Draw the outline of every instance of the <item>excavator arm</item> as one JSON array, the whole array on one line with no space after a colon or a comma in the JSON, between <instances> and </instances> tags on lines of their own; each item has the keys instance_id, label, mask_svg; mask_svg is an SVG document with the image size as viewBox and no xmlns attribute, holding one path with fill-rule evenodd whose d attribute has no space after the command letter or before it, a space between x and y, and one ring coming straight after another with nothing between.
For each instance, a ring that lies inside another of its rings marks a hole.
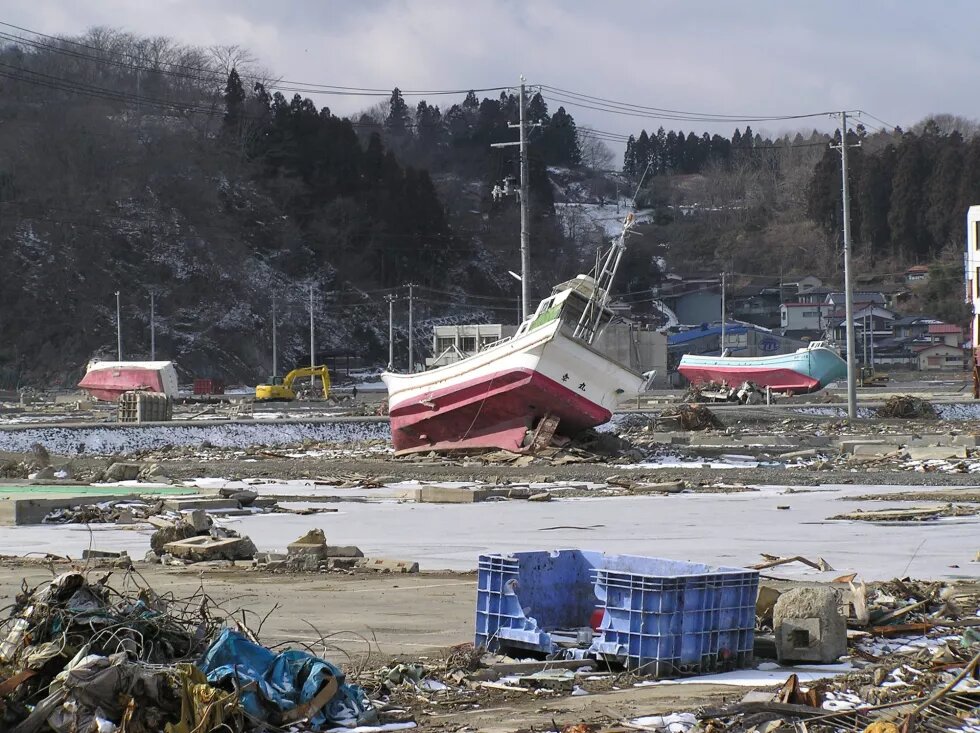
<instances>
[{"instance_id":1,"label":"excavator arm","mask_svg":"<svg viewBox=\"0 0 980 733\"><path fill-rule=\"evenodd\" d=\"M320 377L324 398L329 397L329 392L331 383L328 368L324 365L313 367L304 367L292 370L283 378L283 385L287 390L292 391L293 382L298 378L314 376Z\"/></svg>"}]
</instances>

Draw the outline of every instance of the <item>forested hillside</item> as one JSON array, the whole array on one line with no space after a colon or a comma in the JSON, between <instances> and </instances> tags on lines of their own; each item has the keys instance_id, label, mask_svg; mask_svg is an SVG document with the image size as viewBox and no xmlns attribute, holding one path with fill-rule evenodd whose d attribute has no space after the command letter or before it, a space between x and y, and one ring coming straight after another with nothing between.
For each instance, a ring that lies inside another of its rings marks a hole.
<instances>
[{"instance_id":1,"label":"forested hillside","mask_svg":"<svg viewBox=\"0 0 980 733\"><path fill-rule=\"evenodd\" d=\"M191 48L165 38L145 39L109 29L95 29L75 38L8 37L0 42L0 228L4 269L0 300L0 387L74 383L88 358L115 354L115 291L120 292L124 357L149 357L149 299L155 295L157 356L175 359L183 378L206 374L254 382L271 369L271 300L277 298L281 366L308 361L307 308L312 287L319 358L342 353L386 360L388 295L402 298L414 283L417 343L423 348L434 323L514 320L518 285L506 272L519 269L517 197L492 198L492 187L517 173L517 149L490 146L515 140L518 100L510 89L425 94L363 90L363 112L344 118L310 100L326 88L276 79L240 48ZM602 134L580 125L563 106L552 109L532 87L526 116L534 123L529 154L535 295L588 268L642 179L637 204L647 211L641 237L631 239L620 287L628 293L655 285L665 261L672 270L720 270L757 275L811 272L832 279L840 273L839 156L827 134L814 131L773 137L744 128L729 137L701 132L641 132L627 141L621 172ZM895 272L908 264L949 258L961 240L964 206L980 200L977 127L966 121L939 117L910 131L856 129L852 136L852 195L857 261L867 271ZM396 303L397 352L404 353L406 303ZM633 298L638 313L650 299Z\"/></svg>"}]
</instances>

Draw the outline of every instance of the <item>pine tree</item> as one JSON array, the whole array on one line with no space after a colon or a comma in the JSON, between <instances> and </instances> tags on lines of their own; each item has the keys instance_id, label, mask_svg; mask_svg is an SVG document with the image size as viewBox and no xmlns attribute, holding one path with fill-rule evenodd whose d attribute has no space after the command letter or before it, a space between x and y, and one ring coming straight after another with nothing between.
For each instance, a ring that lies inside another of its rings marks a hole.
<instances>
[{"instance_id":1,"label":"pine tree","mask_svg":"<svg viewBox=\"0 0 980 733\"><path fill-rule=\"evenodd\" d=\"M397 142L402 142L409 135L411 122L409 109L402 96L400 90L396 87L392 92L389 103L389 109L384 121L384 127L387 134Z\"/></svg>"},{"instance_id":2,"label":"pine tree","mask_svg":"<svg viewBox=\"0 0 980 733\"><path fill-rule=\"evenodd\" d=\"M931 174L925 185L926 195L925 226L932 240L933 253L937 255L945 245L954 239L954 231L958 236L964 212L956 210L960 190L963 171L964 145L962 136L956 131L947 137L942 137L939 145L938 158Z\"/></svg>"},{"instance_id":3,"label":"pine tree","mask_svg":"<svg viewBox=\"0 0 980 733\"><path fill-rule=\"evenodd\" d=\"M543 136L542 145L544 159L547 164L575 167L581 164L581 157L574 118L565 111L564 107L559 107L546 128Z\"/></svg>"},{"instance_id":4,"label":"pine tree","mask_svg":"<svg viewBox=\"0 0 980 733\"><path fill-rule=\"evenodd\" d=\"M892 190L888 220L894 253L903 257L907 261L914 261L926 255L929 248L927 235L924 224L924 207L925 201L923 185L928 172L928 167L924 158L922 140L913 133L908 133L903 138L897 149L896 163L892 180Z\"/></svg>"},{"instance_id":5,"label":"pine tree","mask_svg":"<svg viewBox=\"0 0 980 733\"><path fill-rule=\"evenodd\" d=\"M636 140L634 136L630 135L627 140L624 156L623 171L625 175L632 178L637 175L637 166L635 144L636 146Z\"/></svg>"},{"instance_id":6,"label":"pine tree","mask_svg":"<svg viewBox=\"0 0 980 733\"><path fill-rule=\"evenodd\" d=\"M636 168L636 175L642 176L651 162L651 139L644 128L641 132L634 145Z\"/></svg>"},{"instance_id":7,"label":"pine tree","mask_svg":"<svg viewBox=\"0 0 980 733\"><path fill-rule=\"evenodd\" d=\"M243 109L246 97L242 82L236 69L232 68L228 77L224 94L225 111L223 122L226 130L237 132L242 119Z\"/></svg>"}]
</instances>

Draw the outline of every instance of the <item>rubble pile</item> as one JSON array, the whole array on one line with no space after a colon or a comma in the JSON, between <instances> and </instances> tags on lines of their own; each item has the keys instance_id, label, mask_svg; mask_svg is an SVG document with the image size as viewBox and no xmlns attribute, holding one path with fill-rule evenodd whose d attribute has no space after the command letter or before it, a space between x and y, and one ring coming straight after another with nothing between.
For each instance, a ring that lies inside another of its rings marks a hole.
<instances>
[{"instance_id":1,"label":"rubble pile","mask_svg":"<svg viewBox=\"0 0 980 733\"><path fill-rule=\"evenodd\" d=\"M888 399L884 405L878 409L877 414L878 418L923 419L938 419L938 415L932 404L925 400L911 395L894 395Z\"/></svg>"},{"instance_id":2,"label":"rubble pile","mask_svg":"<svg viewBox=\"0 0 980 733\"><path fill-rule=\"evenodd\" d=\"M713 382L691 385L688 390L682 398L684 403L725 402L746 405L760 404L773 401L773 395L766 388L762 388L752 382L746 381L738 386L732 386L725 383Z\"/></svg>"},{"instance_id":3,"label":"rubble pile","mask_svg":"<svg viewBox=\"0 0 980 733\"><path fill-rule=\"evenodd\" d=\"M0 728L15 733L116 733L186 733L215 730L236 733L288 728L313 731L378 722L378 712L361 687L348 683L342 670L302 649L275 651L260 644L255 634L235 618L237 611L222 610L202 589L186 600L158 594L129 574L120 586L109 584L110 574L94 581L73 570L33 589L24 588L0 628Z\"/></svg>"},{"instance_id":4,"label":"rubble pile","mask_svg":"<svg viewBox=\"0 0 980 733\"><path fill-rule=\"evenodd\" d=\"M669 426L673 423L677 428L689 431L697 431L723 427L721 422L708 408L698 404L683 404L663 410L660 416L660 422Z\"/></svg>"}]
</instances>

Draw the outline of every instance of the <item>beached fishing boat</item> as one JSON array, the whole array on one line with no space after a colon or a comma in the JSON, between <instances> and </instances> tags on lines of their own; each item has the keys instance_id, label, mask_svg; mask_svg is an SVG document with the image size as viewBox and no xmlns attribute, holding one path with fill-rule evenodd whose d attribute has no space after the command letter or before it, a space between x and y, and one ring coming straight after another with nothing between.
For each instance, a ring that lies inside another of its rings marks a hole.
<instances>
[{"instance_id":1,"label":"beached fishing boat","mask_svg":"<svg viewBox=\"0 0 980 733\"><path fill-rule=\"evenodd\" d=\"M823 341L816 341L790 354L761 357L739 357L694 355L684 354L677 370L694 385L712 382L736 386L746 382L751 382L760 387L768 387L772 390L796 394L814 392L824 388L830 383L845 378L847 373L846 363L835 349Z\"/></svg>"},{"instance_id":2,"label":"beached fishing boat","mask_svg":"<svg viewBox=\"0 0 980 733\"><path fill-rule=\"evenodd\" d=\"M514 336L502 340L469 357L449 365L416 374L383 373L382 378L389 390L389 411L393 443L397 452L474 448L497 448L520 452L538 429L543 433L570 436L608 421L619 401L643 388L645 377L599 352L593 345L613 315L608 309L609 293L634 217L628 216L621 233L601 259L594 275L581 275L558 286L520 326Z\"/></svg>"},{"instance_id":3,"label":"beached fishing boat","mask_svg":"<svg viewBox=\"0 0 980 733\"><path fill-rule=\"evenodd\" d=\"M106 361L94 360L88 363L86 374L77 386L88 392L95 399L107 401L117 401L120 395L126 391L137 390L162 393L170 397L176 397L178 388L177 377L173 363L169 361Z\"/></svg>"}]
</instances>

